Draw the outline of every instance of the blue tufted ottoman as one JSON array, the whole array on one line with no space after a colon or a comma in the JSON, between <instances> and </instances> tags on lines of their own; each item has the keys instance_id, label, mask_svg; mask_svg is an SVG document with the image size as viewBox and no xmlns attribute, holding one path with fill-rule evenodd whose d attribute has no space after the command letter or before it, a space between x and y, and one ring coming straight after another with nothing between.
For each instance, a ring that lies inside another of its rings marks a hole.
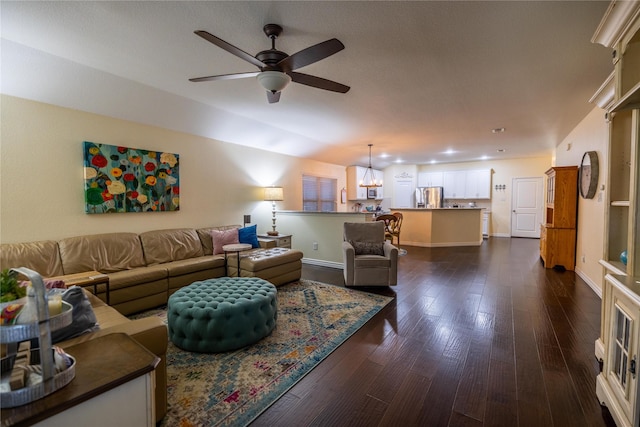
<instances>
[{"instance_id":1,"label":"blue tufted ottoman","mask_svg":"<svg viewBox=\"0 0 640 427\"><path fill-rule=\"evenodd\" d=\"M258 278L236 278L224 277L195 282L180 289L169 297L167 310L169 338L177 346L185 350L197 352L222 352L237 349L256 342L271 333L275 326L277 315L277 291L275 286L268 281Z\"/></svg>"}]
</instances>

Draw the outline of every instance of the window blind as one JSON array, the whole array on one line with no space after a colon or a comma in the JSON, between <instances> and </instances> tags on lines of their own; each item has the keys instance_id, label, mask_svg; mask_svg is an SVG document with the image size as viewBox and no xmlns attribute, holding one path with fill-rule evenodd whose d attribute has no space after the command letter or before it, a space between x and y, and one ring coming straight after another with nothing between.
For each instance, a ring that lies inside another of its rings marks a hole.
<instances>
[{"instance_id":1,"label":"window blind","mask_svg":"<svg viewBox=\"0 0 640 427\"><path fill-rule=\"evenodd\" d=\"M337 179L319 177L308 175L303 175L303 211L313 211L332 212L337 210Z\"/></svg>"}]
</instances>

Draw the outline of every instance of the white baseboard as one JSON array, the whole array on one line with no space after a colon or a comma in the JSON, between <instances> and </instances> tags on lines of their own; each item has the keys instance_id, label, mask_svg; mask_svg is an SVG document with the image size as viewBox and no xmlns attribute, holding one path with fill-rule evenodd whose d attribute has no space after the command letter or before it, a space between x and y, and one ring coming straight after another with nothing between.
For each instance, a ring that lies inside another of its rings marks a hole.
<instances>
[{"instance_id":1,"label":"white baseboard","mask_svg":"<svg viewBox=\"0 0 640 427\"><path fill-rule=\"evenodd\" d=\"M403 241L402 246L407 245L405 246L428 247L446 247L469 246L481 246L484 239L478 241L468 242L453 242L433 243L417 242Z\"/></svg>"},{"instance_id":2,"label":"white baseboard","mask_svg":"<svg viewBox=\"0 0 640 427\"><path fill-rule=\"evenodd\" d=\"M602 289L594 282L580 269L576 268L575 273L586 282L589 287L593 290L595 294L602 298Z\"/></svg>"},{"instance_id":3,"label":"white baseboard","mask_svg":"<svg viewBox=\"0 0 640 427\"><path fill-rule=\"evenodd\" d=\"M344 265L345 264L341 263L330 261L316 259L306 258L302 258L302 263L305 264L313 265L332 268L338 269L342 270Z\"/></svg>"},{"instance_id":4,"label":"white baseboard","mask_svg":"<svg viewBox=\"0 0 640 427\"><path fill-rule=\"evenodd\" d=\"M489 235L492 237L505 237L510 238L511 236L511 234L509 233L494 233Z\"/></svg>"}]
</instances>

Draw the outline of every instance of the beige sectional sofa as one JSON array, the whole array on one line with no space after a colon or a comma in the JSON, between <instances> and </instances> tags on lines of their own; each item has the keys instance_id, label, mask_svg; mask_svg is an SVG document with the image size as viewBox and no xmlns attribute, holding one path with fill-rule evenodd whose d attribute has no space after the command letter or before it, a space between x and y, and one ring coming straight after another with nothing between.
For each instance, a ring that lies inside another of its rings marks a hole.
<instances>
[{"instance_id":1,"label":"beige sectional sofa","mask_svg":"<svg viewBox=\"0 0 640 427\"><path fill-rule=\"evenodd\" d=\"M49 240L33 242L4 244L0 245L0 268L27 267L47 278L94 271L107 275L109 280L109 306L104 303L106 299L106 284L97 285L97 297L88 294L101 330L56 344L64 347L109 333L126 332L162 360L156 370L156 421L163 418L167 409L166 372L167 329L161 320L155 316L134 320L127 319L126 315L157 307L166 304L170 295L178 289L195 281L225 276L227 272L224 254L213 255L212 230L225 230L239 227L238 225L197 229L185 228L148 231L140 234L123 232L80 236L65 238L58 241ZM260 263L248 260L248 264L242 263L241 275L261 277L277 285L301 278L302 252L295 250L270 251L266 249L255 249L246 253L254 259L260 257ZM238 262L236 257L231 262Z\"/></svg>"},{"instance_id":2,"label":"beige sectional sofa","mask_svg":"<svg viewBox=\"0 0 640 427\"><path fill-rule=\"evenodd\" d=\"M123 314L127 315L166 304L170 295L180 288L198 280L226 276L225 254L213 254L212 230L226 230L240 226L230 225L197 229L189 228L154 230L138 234L124 232L77 236L54 241L50 240L25 243L2 244L0 248L0 268L25 267L38 271L43 277L54 277L91 271L97 271L107 275L109 280L109 304ZM260 270L240 270L243 276L259 276L277 285L300 279L302 252L294 250L270 252L265 249L256 249L246 254L254 257L264 252ZM105 300L106 286L98 286L98 296ZM262 270L269 277L262 277Z\"/></svg>"}]
</instances>

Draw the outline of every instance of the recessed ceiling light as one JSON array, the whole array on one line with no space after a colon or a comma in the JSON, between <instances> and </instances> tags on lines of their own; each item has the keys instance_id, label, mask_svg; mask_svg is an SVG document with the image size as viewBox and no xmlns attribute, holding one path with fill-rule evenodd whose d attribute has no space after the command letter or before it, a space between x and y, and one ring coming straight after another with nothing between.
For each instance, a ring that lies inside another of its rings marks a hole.
<instances>
[{"instance_id":1,"label":"recessed ceiling light","mask_svg":"<svg viewBox=\"0 0 640 427\"><path fill-rule=\"evenodd\" d=\"M506 152L506 149L502 148L495 150L500 153L502 153Z\"/></svg>"},{"instance_id":2,"label":"recessed ceiling light","mask_svg":"<svg viewBox=\"0 0 640 427\"><path fill-rule=\"evenodd\" d=\"M501 133L505 132L506 129L504 128L495 128L490 131L495 134L497 133Z\"/></svg>"}]
</instances>

